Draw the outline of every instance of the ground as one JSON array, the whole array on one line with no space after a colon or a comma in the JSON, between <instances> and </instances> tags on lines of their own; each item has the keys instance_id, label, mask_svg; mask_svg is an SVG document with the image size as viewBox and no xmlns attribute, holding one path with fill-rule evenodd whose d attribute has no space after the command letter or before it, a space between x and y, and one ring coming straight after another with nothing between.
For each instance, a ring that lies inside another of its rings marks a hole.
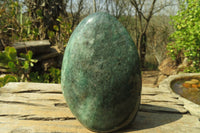
<instances>
[{"instance_id":1,"label":"ground","mask_svg":"<svg viewBox=\"0 0 200 133\"><path fill-rule=\"evenodd\" d=\"M142 85L145 87L156 87L157 86L157 82L156 84L158 77L159 71L142 71Z\"/></svg>"}]
</instances>

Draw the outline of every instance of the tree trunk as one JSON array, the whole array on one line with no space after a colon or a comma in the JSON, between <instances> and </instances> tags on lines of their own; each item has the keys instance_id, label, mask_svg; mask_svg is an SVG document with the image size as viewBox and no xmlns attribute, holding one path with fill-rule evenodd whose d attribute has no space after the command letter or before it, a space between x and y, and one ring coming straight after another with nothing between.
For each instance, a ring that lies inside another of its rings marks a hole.
<instances>
[{"instance_id":1,"label":"tree trunk","mask_svg":"<svg viewBox=\"0 0 200 133\"><path fill-rule=\"evenodd\" d=\"M93 0L93 11L95 14L96 10L96 0Z\"/></svg>"},{"instance_id":2,"label":"tree trunk","mask_svg":"<svg viewBox=\"0 0 200 133\"><path fill-rule=\"evenodd\" d=\"M141 34L139 38L138 47L138 52L141 62L141 67L144 68L145 59L146 51L146 47L147 39L146 32L145 32Z\"/></svg>"}]
</instances>

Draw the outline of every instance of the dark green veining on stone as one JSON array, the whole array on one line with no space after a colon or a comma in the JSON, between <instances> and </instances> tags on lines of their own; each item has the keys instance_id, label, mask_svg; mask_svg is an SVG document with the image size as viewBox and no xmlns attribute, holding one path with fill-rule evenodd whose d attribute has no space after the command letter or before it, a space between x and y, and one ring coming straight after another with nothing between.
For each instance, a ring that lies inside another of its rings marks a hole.
<instances>
[{"instance_id":1,"label":"dark green veining on stone","mask_svg":"<svg viewBox=\"0 0 200 133\"><path fill-rule=\"evenodd\" d=\"M87 17L83 20L81 22L74 31L70 39L66 48L63 60L62 68L61 83L64 96L72 112L82 124L90 130L103 132L116 130L130 123L135 116L139 106L141 89L141 74L139 66L139 60L137 50L131 38L126 30L118 20L106 13L96 13Z\"/></svg>"}]
</instances>

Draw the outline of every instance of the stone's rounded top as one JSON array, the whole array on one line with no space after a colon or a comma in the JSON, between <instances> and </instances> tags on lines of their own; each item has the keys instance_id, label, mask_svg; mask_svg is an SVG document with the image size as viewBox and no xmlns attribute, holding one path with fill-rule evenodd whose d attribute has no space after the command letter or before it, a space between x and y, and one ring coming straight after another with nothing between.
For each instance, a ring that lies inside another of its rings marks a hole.
<instances>
[{"instance_id":1,"label":"stone's rounded top","mask_svg":"<svg viewBox=\"0 0 200 133\"><path fill-rule=\"evenodd\" d=\"M111 22L110 25L111 25L117 22L117 24L118 22L121 26L121 28L124 28L123 25L121 25L121 23L119 23L119 21L114 17L107 13L103 12L99 12L92 14L88 16L84 19L82 20L78 26L85 25L94 26L92 25L97 26L102 26L102 24L106 24L108 25L109 22ZM107 25L103 25L105 26Z\"/></svg>"},{"instance_id":2,"label":"stone's rounded top","mask_svg":"<svg viewBox=\"0 0 200 133\"><path fill-rule=\"evenodd\" d=\"M80 24L84 23L85 24L90 24L100 22L101 24L101 20L104 20L106 23L107 20L105 19L112 19L110 18L115 19L116 19L116 18L112 16L107 13L103 12L99 12L92 14L86 17Z\"/></svg>"},{"instance_id":3,"label":"stone's rounded top","mask_svg":"<svg viewBox=\"0 0 200 133\"><path fill-rule=\"evenodd\" d=\"M114 41L117 39L123 41L124 43L127 42L126 44L133 45L131 46L135 47L134 43L132 40L132 39L127 31L124 27L116 18L112 16L107 13L103 12L97 12L86 17L86 18L81 21L74 31L71 37L70 38L68 45L72 44L71 43L70 41L72 41L76 39L80 39L80 36L82 36L86 38L90 37L91 40L88 42L91 43L94 41L94 38L99 40L106 41ZM98 44L100 43L96 43L94 44ZM109 38L110 40L107 39ZM126 40L128 41L125 41Z\"/></svg>"},{"instance_id":4,"label":"stone's rounded top","mask_svg":"<svg viewBox=\"0 0 200 133\"><path fill-rule=\"evenodd\" d=\"M109 20L109 22L113 21L117 21L118 23L118 20L114 17L108 14L109 13L101 12L96 12L98 13L94 13L88 16L81 21L78 26L84 25L88 25L88 23L91 27L94 23L95 26L98 26L100 23L100 25L104 23L107 23ZM110 23L111 25L113 24L111 23Z\"/></svg>"},{"instance_id":5,"label":"stone's rounded top","mask_svg":"<svg viewBox=\"0 0 200 133\"><path fill-rule=\"evenodd\" d=\"M139 106L140 101L141 83L141 74L139 66L140 65L137 49L128 33L121 23L114 17L106 13L97 13L90 15L81 21L72 34L66 48L63 60L61 78L61 83L64 96L72 112L84 126L91 130L101 132L110 132L121 128L129 124L135 116Z\"/></svg>"}]
</instances>

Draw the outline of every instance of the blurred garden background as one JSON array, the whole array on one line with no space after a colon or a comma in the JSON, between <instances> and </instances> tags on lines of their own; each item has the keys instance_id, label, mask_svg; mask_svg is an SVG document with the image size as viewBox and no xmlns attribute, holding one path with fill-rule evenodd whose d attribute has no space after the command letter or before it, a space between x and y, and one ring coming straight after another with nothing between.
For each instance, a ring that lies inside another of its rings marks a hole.
<instances>
[{"instance_id":1,"label":"blurred garden background","mask_svg":"<svg viewBox=\"0 0 200 133\"><path fill-rule=\"evenodd\" d=\"M164 77L181 72L200 72L200 0L112 0L0 0L0 87L4 85L8 82L23 82L27 81L31 82L60 83L61 68L64 51L71 34L81 20L85 17L94 12L107 12L117 18L129 32L137 47L141 62L141 67L143 71L152 70L159 70Z\"/></svg>"}]
</instances>

